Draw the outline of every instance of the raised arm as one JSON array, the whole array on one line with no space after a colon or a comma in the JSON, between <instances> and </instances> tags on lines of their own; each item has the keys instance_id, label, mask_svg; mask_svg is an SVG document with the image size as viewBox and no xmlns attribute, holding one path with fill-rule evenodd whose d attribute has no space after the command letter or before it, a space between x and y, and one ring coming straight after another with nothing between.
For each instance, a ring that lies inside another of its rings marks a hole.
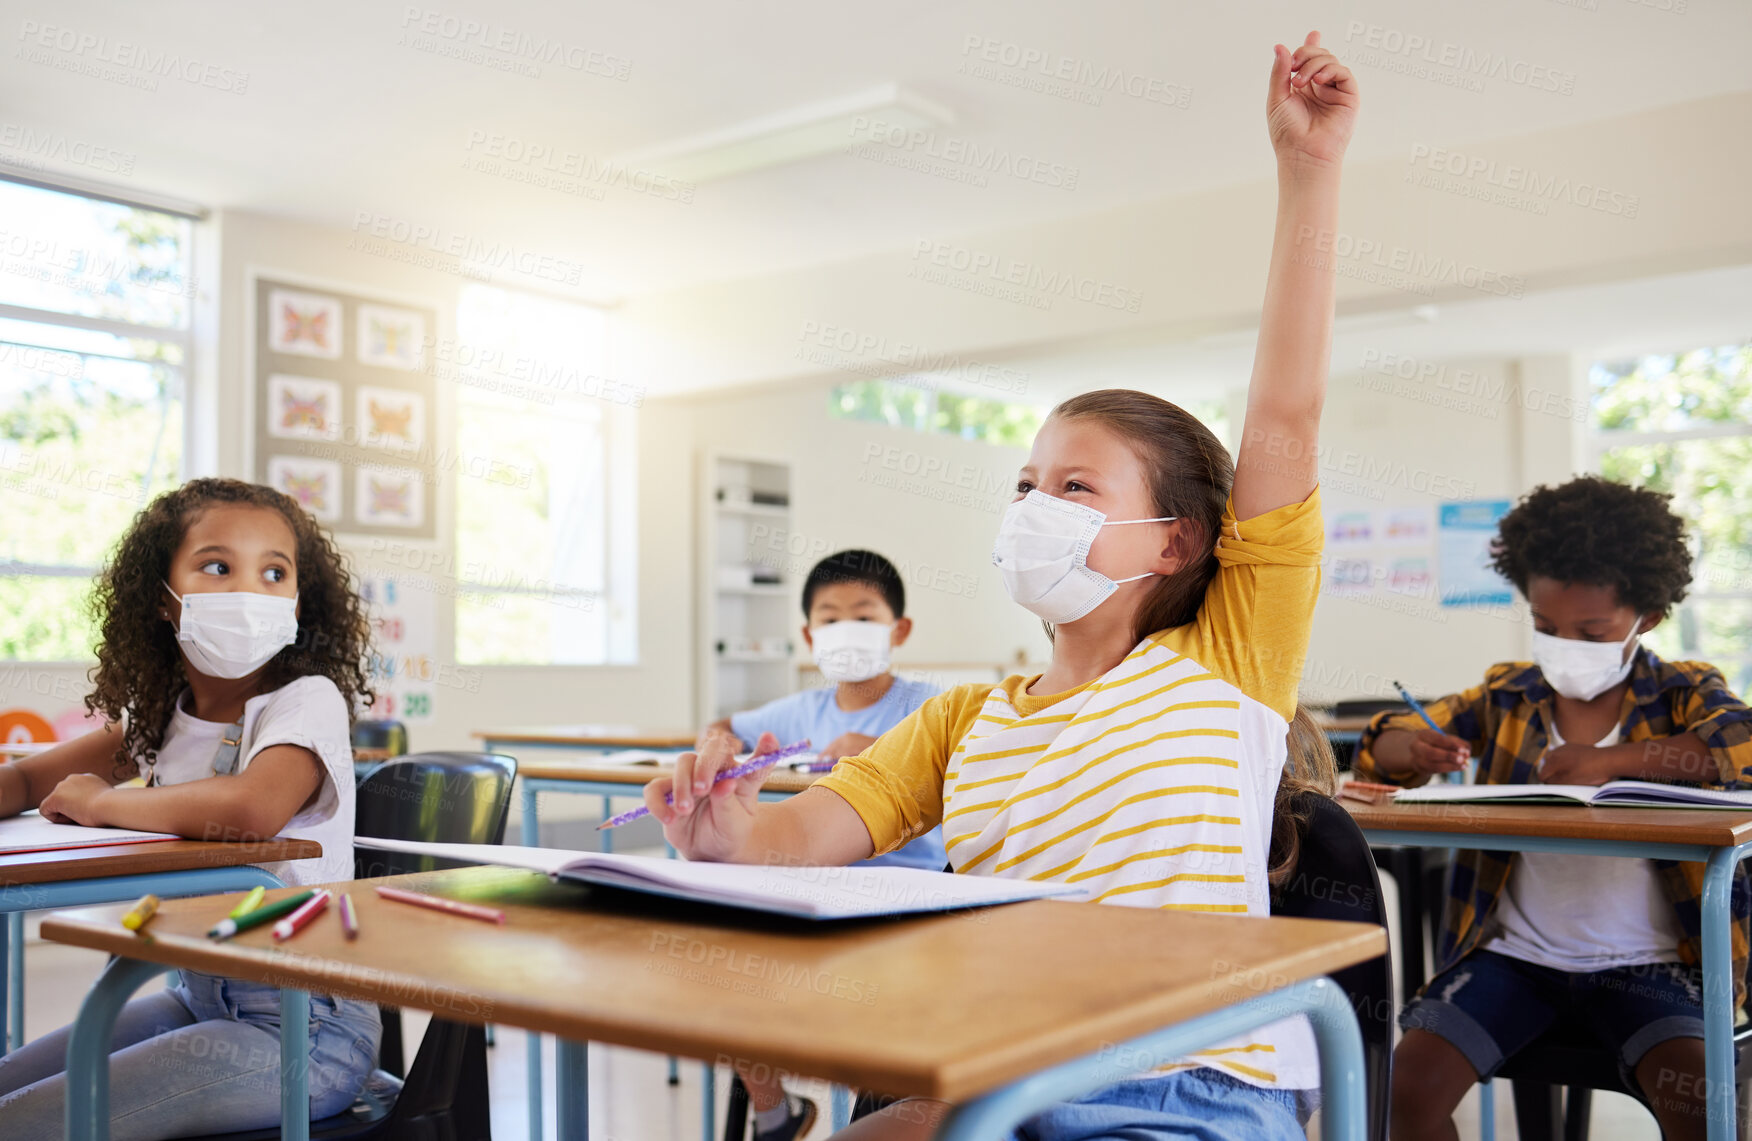
<instances>
[{"instance_id":1,"label":"raised arm","mask_svg":"<svg viewBox=\"0 0 1752 1141\"><path fill-rule=\"evenodd\" d=\"M1341 163L1353 129L1359 101L1355 78L1321 45L1316 31L1294 52L1277 44L1267 104L1269 130L1278 165L1278 209L1260 329L1232 495L1236 519L1247 519L1306 498L1318 481L1318 428L1325 395L1334 308L1335 277L1330 252L1337 224Z\"/></svg>"}]
</instances>

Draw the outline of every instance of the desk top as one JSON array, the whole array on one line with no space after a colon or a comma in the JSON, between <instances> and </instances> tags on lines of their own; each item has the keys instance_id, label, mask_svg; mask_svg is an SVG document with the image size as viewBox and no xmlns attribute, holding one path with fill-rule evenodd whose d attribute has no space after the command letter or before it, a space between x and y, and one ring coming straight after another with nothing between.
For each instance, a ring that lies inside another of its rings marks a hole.
<instances>
[{"instance_id":1,"label":"desk top","mask_svg":"<svg viewBox=\"0 0 1752 1141\"><path fill-rule=\"evenodd\" d=\"M630 785L629 795L636 795L636 790L657 777L672 775L673 765L605 765L584 760L546 760L538 758L518 761L518 776L528 779L584 781ZM762 785L763 791L786 792L801 792L827 773L805 773L786 768L781 765L774 768Z\"/></svg>"},{"instance_id":2,"label":"desk top","mask_svg":"<svg viewBox=\"0 0 1752 1141\"><path fill-rule=\"evenodd\" d=\"M341 885L356 904L362 934L349 944L332 911L279 947L264 926L219 944L203 933L239 899L234 895L165 901L141 937L120 927L125 904L57 912L42 922L44 938L177 967L430 1010L448 1017L709 1060L748 1059L862 1088L959 1100L1125 1040L1385 953L1385 931L1366 924L1187 913L1039 900L958 914L828 924L792 922L550 880L538 873L502 868L466 868ZM376 881L501 906L508 917L500 926L382 900L368 886Z\"/></svg>"},{"instance_id":3,"label":"desk top","mask_svg":"<svg viewBox=\"0 0 1752 1141\"><path fill-rule=\"evenodd\" d=\"M692 749L697 739L697 733L692 731L661 732L624 724L570 724L562 725L528 726L472 731L472 736L497 742L538 744L560 746L665 749Z\"/></svg>"},{"instance_id":4,"label":"desk top","mask_svg":"<svg viewBox=\"0 0 1752 1141\"><path fill-rule=\"evenodd\" d=\"M1378 832L1421 831L1455 835L1457 841L1468 835L1489 834L1730 847L1752 841L1752 814L1737 810L1489 804L1474 802L1430 804L1367 803L1342 798L1340 802L1360 827Z\"/></svg>"},{"instance_id":5,"label":"desk top","mask_svg":"<svg viewBox=\"0 0 1752 1141\"><path fill-rule=\"evenodd\" d=\"M0 887L17 886L126 875L148 874L312 858L322 855L321 844L311 840L278 838L259 842L159 841L12 854L0 853Z\"/></svg>"},{"instance_id":6,"label":"desk top","mask_svg":"<svg viewBox=\"0 0 1752 1141\"><path fill-rule=\"evenodd\" d=\"M1327 732L1339 731L1348 732L1360 732L1366 728L1373 717L1366 715L1337 717L1323 713L1313 713L1314 720L1320 729Z\"/></svg>"}]
</instances>

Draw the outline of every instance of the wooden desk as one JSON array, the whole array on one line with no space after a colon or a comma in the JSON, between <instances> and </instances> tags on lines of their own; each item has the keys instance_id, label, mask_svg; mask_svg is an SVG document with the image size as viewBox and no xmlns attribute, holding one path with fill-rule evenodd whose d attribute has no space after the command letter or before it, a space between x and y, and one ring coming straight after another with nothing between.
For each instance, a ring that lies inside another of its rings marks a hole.
<instances>
[{"instance_id":1,"label":"wooden desk","mask_svg":"<svg viewBox=\"0 0 1752 1141\"><path fill-rule=\"evenodd\" d=\"M3 1053L23 1044L23 917L27 911L138 899L149 892L163 896L200 894L255 886L280 887L278 878L251 864L320 857L321 845L313 841L278 838L258 843L231 843L182 840L0 855L0 961L5 963L6 977L0 991L0 1026L4 1026Z\"/></svg>"},{"instance_id":2,"label":"wooden desk","mask_svg":"<svg viewBox=\"0 0 1752 1141\"><path fill-rule=\"evenodd\" d=\"M119 927L123 907L93 908L46 918L44 937L119 955L83 1005L69 1049L69 1101L81 1110L69 1138L107 1137L107 1049L114 1011L141 982L169 967L188 968L308 991L429 1009L446 1018L523 1027L561 1037L560 1137L584 1138L584 1040L713 1060L744 1059L863 1088L961 1103L940 1137L990 1140L1042 1107L1291 1013L1308 1012L1316 1027L1327 1088L1322 1129L1332 1141L1363 1137L1360 1037L1344 994L1320 976L1384 953L1385 933L1374 925L1182 913L1039 900L962 914L840 924L788 923L551 881L537 874L502 868L472 868L390 878L413 889L497 904L508 914L502 927L381 901L363 882L347 886L359 910L361 935L349 943L331 916L279 948L263 928L217 944L203 934L234 898L167 902L142 938ZM305 1015L294 1010L282 1016L302 1043ZM299 1087L284 1096L303 1115L307 1100ZM302 1067L287 1066L282 1083L303 1083ZM297 1122L286 1121L283 1136L298 1141Z\"/></svg>"},{"instance_id":3,"label":"wooden desk","mask_svg":"<svg viewBox=\"0 0 1752 1141\"><path fill-rule=\"evenodd\" d=\"M642 787L652 779L673 773L673 765L605 765L583 757L519 761L518 773L521 801L520 842L526 846L540 846L539 817L539 794L545 792L601 796L603 820L611 817L613 797L642 799ZM530 1034L528 1044L527 1091L530 1141L542 1141L544 1101L540 1035ZM758 798L764 801L782 800L805 789L825 773L803 773L776 766L765 781ZM703 1105L703 1138L708 1141L717 1135L715 1099L708 1074ZM837 1126L851 1107L842 1090L836 1089L832 1111ZM603 830L596 834L599 851L612 852L614 830ZM668 1062L671 1085L678 1081L674 1057Z\"/></svg>"},{"instance_id":4,"label":"wooden desk","mask_svg":"<svg viewBox=\"0 0 1752 1141\"><path fill-rule=\"evenodd\" d=\"M1752 813L1707 809L1600 808L1469 803L1431 804L1370 804L1344 799L1340 802L1373 844L1525 852L1547 852L1699 862L1707 865L1701 901L1706 1073L1710 1114L1707 1133L1712 1141L1732 1141L1735 1135L1735 1102L1730 891L1735 868L1752 850ZM1485 1085L1484 1121L1490 1121L1489 1084Z\"/></svg>"},{"instance_id":5,"label":"wooden desk","mask_svg":"<svg viewBox=\"0 0 1752 1141\"><path fill-rule=\"evenodd\" d=\"M567 725L532 726L473 731L471 735L482 739L487 751L510 751L500 746L515 746L556 749L599 751L634 748L685 751L693 748L698 735L691 731L655 731L624 724L573 724Z\"/></svg>"}]
</instances>

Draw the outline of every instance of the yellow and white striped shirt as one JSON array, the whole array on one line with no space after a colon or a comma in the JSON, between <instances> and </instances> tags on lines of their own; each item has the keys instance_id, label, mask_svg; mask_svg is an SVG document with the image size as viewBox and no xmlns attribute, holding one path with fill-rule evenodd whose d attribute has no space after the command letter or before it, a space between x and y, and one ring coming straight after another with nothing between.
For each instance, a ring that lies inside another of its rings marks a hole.
<instances>
[{"instance_id":1,"label":"yellow and white striped shirt","mask_svg":"<svg viewBox=\"0 0 1752 1141\"><path fill-rule=\"evenodd\" d=\"M958 872L1076 883L1097 903L1265 916L1270 912L1266 871L1273 804L1318 592L1323 531L1317 490L1305 500L1238 524L1227 512L1216 552L1220 565L1195 622L1147 638L1106 675L1071 691L1044 696L1027 692L1036 678L1011 677L999 685L962 685L933 698L859 756L844 761L819 783L844 797L863 820L881 854L942 823L951 861ZM1256 1085L1307 1089L1318 1084L1315 1049L1305 1021L1296 1017L1189 1058Z\"/></svg>"}]
</instances>

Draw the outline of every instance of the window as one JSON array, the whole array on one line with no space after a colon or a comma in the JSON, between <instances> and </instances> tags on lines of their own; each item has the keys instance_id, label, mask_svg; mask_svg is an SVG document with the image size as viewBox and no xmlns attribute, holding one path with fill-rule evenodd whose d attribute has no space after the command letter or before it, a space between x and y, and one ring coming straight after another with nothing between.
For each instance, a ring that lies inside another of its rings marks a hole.
<instances>
[{"instance_id":1,"label":"window","mask_svg":"<svg viewBox=\"0 0 1752 1141\"><path fill-rule=\"evenodd\" d=\"M97 630L84 610L92 577L135 514L151 497L180 483L184 441L183 383L189 340L191 221L178 216L2 181L0 185L0 408L0 657L36 661L89 659Z\"/></svg>"},{"instance_id":2,"label":"window","mask_svg":"<svg viewBox=\"0 0 1752 1141\"><path fill-rule=\"evenodd\" d=\"M466 469L490 474L460 479L457 491L456 657L460 664L604 664L636 661L636 479L634 417L644 391L604 378L607 317L600 309L478 284L467 284L459 300L457 344L438 354L440 373L458 384L458 447Z\"/></svg>"},{"instance_id":3,"label":"window","mask_svg":"<svg viewBox=\"0 0 1752 1141\"><path fill-rule=\"evenodd\" d=\"M1752 343L1596 363L1590 372L1594 430L1589 441L1597 469L1607 478L1670 493L1674 511L1686 520L1694 547L1693 580L1686 597L1668 621L1648 636L1653 648L1665 657L1700 659L1718 667L1738 694L1752 692Z\"/></svg>"},{"instance_id":4,"label":"window","mask_svg":"<svg viewBox=\"0 0 1752 1141\"><path fill-rule=\"evenodd\" d=\"M1039 407L942 390L928 377L901 378L864 380L834 387L830 395L830 415L837 418L878 422L926 432L938 432L991 443L1027 447L1044 419Z\"/></svg>"}]
</instances>

